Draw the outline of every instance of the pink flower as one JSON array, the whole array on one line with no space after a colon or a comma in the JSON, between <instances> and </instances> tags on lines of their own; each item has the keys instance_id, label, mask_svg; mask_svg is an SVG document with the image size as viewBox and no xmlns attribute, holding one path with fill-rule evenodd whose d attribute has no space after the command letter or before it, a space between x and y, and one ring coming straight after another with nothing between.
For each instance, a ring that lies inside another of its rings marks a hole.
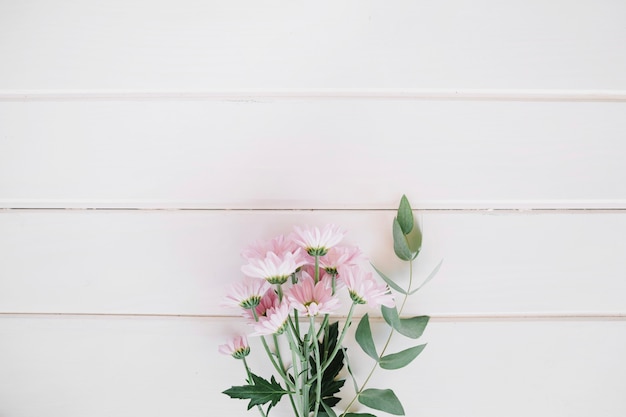
<instances>
[{"instance_id":1,"label":"pink flower","mask_svg":"<svg viewBox=\"0 0 626 417\"><path fill-rule=\"evenodd\" d=\"M270 308L274 308L279 305L279 301L278 296L273 290L268 290L265 294L261 299L260 303L256 306L254 310L248 309L244 311L244 316L248 318L250 322L254 323L258 318L267 316L267 312ZM256 314L256 318L253 312L253 310Z\"/></svg>"},{"instance_id":2,"label":"pink flower","mask_svg":"<svg viewBox=\"0 0 626 417\"><path fill-rule=\"evenodd\" d=\"M236 336L230 340L225 344L223 344L218 347L218 351L223 354L232 356L236 359L242 359L250 353L250 349L247 340L244 336Z\"/></svg>"},{"instance_id":3,"label":"pink flower","mask_svg":"<svg viewBox=\"0 0 626 417\"><path fill-rule=\"evenodd\" d=\"M251 258L248 264L243 266L241 269L244 274L251 277L260 278L264 279L271 284L284 284L288 279L304 262L299 253L292 253L288 252L279 257L278 255L272 252L268 252L264 259Z\"/></svg>"},{"instance_id":4,"label":"pink flower","mask_svg":"<svg viewBox=\"0 0 626 417\"><path fill-rule=\"evenodd\" d=\"M373 278L372 273L363 271L360 267L354 266L341 266L339 270L338 278L344 282L354 303L361 304L370 304L374 307L381 305L392 308L395 305L394 298L386 284L380 283Z\"/></svg>"},{"instance_id":5,"label":"pink flower","mask_svg":"<svg viewBox=\"0 0 626 417\"><path fill-rule=\"evenodd\" d=\"M288 239L283 235L280 235L268 241L257 241L250 245L242 251L241 256L248 261L252 259L264 259L270 251L272 252L280 257L286 253L295 253L299 248L293 241Z\"/></svg>"},{"instance_id":6,"label":"pink flower","mask_svg":"<svg viewBox=\"0 0 626 417\"><path fill-rule=\"evenodd\" d=\"M240 307L247 309L255 308L260 302L263 296L271 287L269 283L263 280L255 278L245 277L242 281L232 285L222 304L223 306Z\"/></svg>"},{"instance_id":7,"label":"pink flower","mask_svg":"<svg viewBox=\"0 0 626 417\"><path fill-rule=\"evenodd\" d=\"M308 316L315 316L320 313L325 314L331 313L337 309L339 305L339 298L332 296L332 289L327 279L321 280L315 285L313 278L305 272L303 272L300 281L286 292L286 296L292 307Z\"/></svg>"},{"instance_id":8,"label":"pink flower","mask_svg":"<svg viewBox=\"0 0 626 417\"><path fill-rule=\"evenodd\" d=\"M343 265L355 265L360 262L366 261L366 257L358 247L335 246L329 249L326 255L319 258L319 262L320 266L330 273L337 273L337 268Z\"/></svg>"},{"instance_id":9,"label":"pink flower","mask_svg":"<svg viewBox=\"0 0 626 417\"><path fill-rule=\"evenodd\" d=\"M290 311L289 304L284 300L275 307L272 307L267 310L265 317L259 317L259 321L254 324L255 333L254 331L253 336L262 335L281 334L285 329Z\"/></svg>"},{"instance_id":10,"label":"pink flower","mask_svg":"<svg viewBox=\"0 0 626 417\"><path fill-rule=\"evenodd\" d=\"M346 232L337 226L332 224L324 226L321 230L319 228L307 226L303 228L295 227L291 239L297 244L306 250L309 255L314 256L322 256L326 254L330 248L339 243L343 238Z\"/></svg>"}]
</instances>

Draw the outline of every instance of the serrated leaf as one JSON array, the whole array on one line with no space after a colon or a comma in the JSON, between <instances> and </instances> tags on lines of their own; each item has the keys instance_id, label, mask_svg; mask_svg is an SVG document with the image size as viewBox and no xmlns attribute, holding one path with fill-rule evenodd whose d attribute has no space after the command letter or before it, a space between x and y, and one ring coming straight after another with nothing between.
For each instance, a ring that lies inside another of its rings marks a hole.
<instances>
[{"instance_id":1,"label":"serrated leaf","mask_svg":"<svg viewBox=\"0 0 626 417\"><path fill-rule=\"evenodd\" d=\"M393 224L393 228L394 252L401 260L408 261L412 259L412 254L410 250L405 236L403 233L397 218L394 218Z\"/></svg>"},{"instance_id":2,"label":"serrated leaf","mask_svg":"<svg viewBox=\"0 0 626 417\"><path fill-rule=\"evenodd\" d=\"M433 279L438 272L443 262L443 258L419 287L409 293L409 295L412 295L427 284L429 281Z\"/></svg>"},{"instance_id":3,"label":"serrated leaf","mask_svg":"<svg viewBox=\"0 0 626 417\"><path fill-rule=\"evenodd\" d=\"M404 194L401 199L397 213L398 222L404 235L408 235L412 231L414 224L414 220L412 210L407 198Z\"/></svg>"},{"instance_id":4,"label":"serrated leaf","mask_svg":"<svg viewBox=\"0 0 626 417\"><path fill-rule=\"evenodd\" d=\"M382 390L380 389L367 389L360 394L358 399L360 403L368 407L396 415L404 415L404 410L399 400L393 391L389 389Z\"/></svg>"},{"instance_id":5,"label":"serrated leaf","mask_svg":"<svg viewBox=\"0 0 626 417\"><path fill-rule=\"evenodd\" d=\"M337 417L337 416L333 409L327 405L323 402L321 404L324 410L325 414L329 416L330 417ZM321 416L324 413L321 413L317 414Z\"/></svg>"},{"instance_id":6,"label":"serrated leaf","mask_svg":"<svg viewBox=\"0 0 626 417\"><path fill-rule=\"evenodd\" d=\"M407 365L411 362L422 352L426 345L427 344L416 346L402 351L394 354L386 355L381 358L379 362L380 367L384 369L390 370L397 369L401 368Z\"/></svg>"},{"instance_id":7,"label":"serrated leaf","mask_svg":"<svg viewBox=\"0 0 626 417\"><path fill-rule=\"evenodd\" d=\"M333 407L340 401L340 397L335 397L334 394L338 393L345 383L345 379L334 380L344 367L344 350L340 349L332 360L322 374L321 393L322 405ZM323 363L327 361L330 352L334 351L338 341L338 322L334 322L328 326L328 332L319 343L320 358L320 362ZM316 375L317 364L315 360L315 356L311 353L310 361L309 359L311 375ZM313 411L315 407L316 395L315 390L311 390L309 399L310 411Z\"/></svg>"},{"instance_id":8,"label":"serrated leaf","mask_svg":"<svg viewBox=\"0 0 626 417\"><path fill-rule=\"evenodd\" d=\"M271 406L275 406L284 394L288 394L288 391L285 391L275 379L273 375L270 382L261 377L251 373L251 375L254 385L234 386L222 392L232 398L245 399L250 399L248 406L248 410L257 405L262 405L271 402Z\"/></svg>"},{"instance_id":9,"label":"serrated leaf","mask_svg":"<svg viewBox=\"0 0 626 417\"><path fill-rule=\"evenodd\" d=\"M403 289L391 279L379 270L373 265L372 266L374 269L383 280L392 288L402 294L407 294L407 292Z\"/></svg>"},{"instance_id":10,"label":"serrated leaf","mask_svg":"<svg viewBox=\"0 0 626 417\"><path fill-rule=\"evenodd\" d=\"M379 359L372 336L369 320L367 312L360 321L355 334L355 338L357 342L364 352L377 361Z\"/></svg>"}]
</instances>

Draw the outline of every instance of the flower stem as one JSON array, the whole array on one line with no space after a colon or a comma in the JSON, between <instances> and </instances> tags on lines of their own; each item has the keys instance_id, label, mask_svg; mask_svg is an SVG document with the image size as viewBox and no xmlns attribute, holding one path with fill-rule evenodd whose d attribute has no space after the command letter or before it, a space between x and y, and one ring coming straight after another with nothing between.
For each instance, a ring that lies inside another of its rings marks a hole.
<instances>
[{"instance_id":1,"label":"flower stem","mask_svg":"<svg viewBox=\"0 0 626 417\"><path fill-rule=\"evenodd\" d=\"M252 375L246 360L244 356L243 359L243 363L248 377L248 381L251 386L253 383ZM257 405L258 410L262 417L266 417L266 415L261 405Z\"/></svg>"},{"instance_id":2,"label":"flower stem","mask_svg":"<svg viewBox=\"0 0 626 417\"><path fill-rule=\"evenodd\" d=\"M346 407L344 412L339 417L345 417L345 416L352 405L358 399L359 395L363 392L365 388L379 364L378 360L374 365L363 383L361 387L355 394L355 395ZM407 300L412 286L413 276L412 259L409 263L409 285L398 313L399 317L401 315ZM394 329L392 328L382 350L379 357L383 357L390 343L392 337L394 333Z\"/></svg>"},{"instance_id":3,"label":"flower stem","mask_svg":"<svg viewBox=\"0 0 626 417\"><path fill-rule=\"evenodd\" d=\"M313 417L317 417L319 411L319 407L321 402L321 393L322 373L320 359L319 343L317 337L313 341L315 358L317 383L316 386L316 396L314 409L314 413ZM311 334L315 335L315 324L314 317L311 315L310 320Z\"/></svg>"}]
</instances>

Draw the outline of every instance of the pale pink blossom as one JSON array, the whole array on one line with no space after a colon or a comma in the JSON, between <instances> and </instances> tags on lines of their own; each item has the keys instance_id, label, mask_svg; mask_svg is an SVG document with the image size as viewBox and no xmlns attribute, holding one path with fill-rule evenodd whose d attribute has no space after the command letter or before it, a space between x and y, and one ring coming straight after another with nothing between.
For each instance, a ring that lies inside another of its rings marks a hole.
<instances>
[{"instance_id":1,"label":"pale pink blossom","mask_svg":"<svg viewBox=\"0 0 626 417\"><path fill-rule=\"evenodd\" d=\"M371 272L367 272L356 266L343 266L339 268L338 277L346 286L353 301L358 304L369 304L373 307L377 307L383 305L390 308L395 305L393 296L386 284L376 281Z\"/></svg>"},{"instance_id":2,"label":"pale pink blossom","mask_svg":"<svg viewBox=\"0 0 626 417\"><path fill-rule=\"evenodd\" d=\"M282 284L287 281L290 276L302 265L301 257L297 254L287 252L279 256L272 252L268 252L265 258L251 258L247 265L242 266L241 270L245 275L256 278L261 278L272 284Z\"/></svg>"},{"instance_id":3,"label":"pale pink blossom","mask_svg":"<svg viewBox=\"0 0 626 417\"><path fill-rule=\"evenodd\" d=\"M288 290L285 295L293 308L308 316L315 316L318 314L329 314L336 310L339 306L339 299L332 294L332 288L328 281L330 277L320 280L316 285L313 278L304 271L299 282Z\"/></svg>"},{"instance_id":4,"label":"pale pink blossom","mask_svg":"<svg viewBox=\"0 0 626 417\"><path fill-rule=\"evenodd\" d=\"M245 336L236 336L228 341L226 344L223 344L218 347L218 351L223 354L232 356L237 359L242 359L250 353L250 348L248 344L247 340Z\"/></svg>"},{"instance_id":5,"label":"pale pink blossom","mask_svg":"<svg viewBox=\"0 0 626 417\"><path fill-rule=\"evenodd\" d=\"M256 306L254 310L250 309L245 310L243 314L251 322L256 322L258 318L266 316L269 309L277 307L279 304L279 299L277 294L272 290L268 290L265 294L261 299L260 303Z\"/></svg>"},{"instance_id":6,"label":"pale pink blossom","mask_svg":"<svg viewBox=\"0 0 626 417\"><path fill-rule=\"evenodd\" d=\"M330 273L337 273L337 268L343 265L354 265L367 260L362 251L357 247L336 246L329 249L326 255L319 258L319 262L320 266Z\"/></svg>"},{"instance_id":7,"label":"pale pink blossom","mask_svg":"<svg viewBox=\"0 0 626 417\"><path fill-rule=\"evenodd\" d=\"M259 317L258 321L254 325L254 331L253 336L263 335L280 334L285 330L290 311L289 303L285 300L284 300L275 307L272 307L267 310L265 316Z\"/></svg>"},{"instance_id":8,"label":"pale pink blossom","mask_svg":"<svg viewBox=\"0 0 626 417\"><path fill-rule=\"evenodd\" d=\"M251 259L264 259L270 251L272 252L280 257L281 256L286 253L295 253L299 248L296 243L282 235L280 235L268 241L257 241L247 247L242 251L241 256L248 261Z\"/></svg>"},{"instance_id":9,"label":"pale pink blossom","mask_svg":"<svg viewBox=\"0 0 626 417\"><path fill-rule=\"evenodd\" d=\"M231 286L222 304L224 306L237 307L241 307L245 309L250 309L256 307L260 302L263 296L272 286L266 281L258 278L245 277L242 281L236 283Z\"/></svg>"},{"instance_id":10,"label":"pale pink blossom","mask_svg":"<svg viewBox=\"0 0 626 417\"><path fill-rule=\"evenodd\" d=\"M291 239L297 244L306 250L309 255L314 256L322 256L326 254L330 248L338 244L343 238L346 232L338 226L333 224L329 224L320 229L316 227L311 227L307 226L303 228L298 227L294 227L294 232L291 236Z\"/></svg>"}]
</instances>

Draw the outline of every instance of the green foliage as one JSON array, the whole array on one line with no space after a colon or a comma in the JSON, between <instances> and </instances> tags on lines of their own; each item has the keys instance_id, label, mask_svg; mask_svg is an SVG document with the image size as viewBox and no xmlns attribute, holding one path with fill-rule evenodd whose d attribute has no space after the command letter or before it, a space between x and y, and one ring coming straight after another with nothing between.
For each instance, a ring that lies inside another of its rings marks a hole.
<instances>
[{"instance_id":1,"label":"green foliage","mask_svg":"<svg viewBox=\"0 0 626 417\"><path fill-rule=\"evenodd\" d=\"M395 415L404 415L405 413L403 408L399 400L393 391L389 389L382 390L380 389L366 389L359 396L359 402L368 407Z\"/></svg>"},{"instance_id":2,"label":"green foliage","mask_svg":"<svg viewBox=\"0 0 626 417\"><path fill-rule=\"evenodd\" d=\"M413 259L411 251L410 251L406 237L403 233L400 225L396 217L393 221L393 226L392 233L393 231L394 250L395 254L402 260L409 261Z\"/></svg>"},{"instance_id":3,"label":"green foliage","mask_svg":"<svg viewBox=\"0 0 626 417\"><path fill-rule=\"evenodd\" d=\"M390 326L403 335L413 339L419 338L423 333L429 321L429 316L417 316L409 318L400 318L395 307L389 308L381 305L381 311L384 319Z\"/></svg>"},{"instance_id":4,"label":"green foliage","mask_svg":"<svg viewBox=\"0 0 626 417\"><path fill-rule=\"evenodd\" d=\"M349 413L345 414L345 417L376 417L375 415L368 413Z\"/></svg>"},{"instance_id":5,"label":"green foliage","mask_svg":"<svg viewBox=\"0 0 626 417\"><path fill-rule=\"evenodd\" d=\"M397 219L402 231L403 235L407 235L413 230L414 222L412 210L407 198L404 194L401 199L399 207L397 213Z\"/></svg>"},{"instance_id":6,"label":"green foliage","mask_svg":"<svg viewBox=\"0 0 626 417\"><path fill-rule=\"evenodd\" d=\"M402 351L397 353L383 356L380 360L379 364L381 368L389 370L398 369L403 367L407 365L412 361L422 352L426 345L424 344L422 345L416 346Z\"/></svg>"},{"instance_id":7,"label":"green foliage","mask_svg":"<svg viewBox=\"0 0 626 417\"><path fill-rule=\"evenodd\" d=\"M419 227L415 227L415 223L412 210L407 198L404 194L401 199L397 214L393 222L393 231L394 251L400 260L409 261L415 259L421 250L422 240L422 234Z\"/></svg>"},{"instance_id":8,"label":"green foliage","mask_svg":"<svg viewBox=\"0 0 626 417\"><path fill-rule=\"evenodd\" d=\"M396 283L379 270L373 265L372 266L374 269L383 280L392 288L398 292L405 295L408 293L403 289Z\"/></svg>"},{"instance_id":9,"label":"green foliage","mask_svg":"<svg viewBox=\"0 0 626 417\"><path fill-rule=\"evenodd\" d=\"M342 349L339 349L327 368L323 371L322 376L321 390L322 406L325 410L326 406L331 407L335 406L341 399L333 395L339 392L345 383L345 379L336 380L336 378L344 367L344 353ZM339 333L338 327L339 323L335 322L329 325L327 335L319 342L320 362L325 363L337 345ZM317 375L317 366L314 355L310 356L309 364L311 371L311 375ZM310 411L313 411L315 407L315 391L311 390L309 399ZM325 413L332 417L332 415L327 412Z\"/></svg>"},{"instance_id":10,"label":"green foliage","mask_svg":"<svg viewBox=\"0 0 626 417\"><path fill-rule=\"evenodd\" d=\"M288 394L290 392L284 390L279 383L275 379L273 375L270 382L261 377L251 373L252 381L253 385L235 386L222 392L232 398L245 399L250 399L248 406L248 410L257 405L262 405L271 402L271 406L275 406L284 394Z\"/></svg>"},{"instance_id":11,"label":"green foliage","mask_svg":"<svg viewBox=\"0 0 626 417\"><path fill-rule=\"evenodd\" d=\"M360 321L355 334L355 338L357 342L364 352L374 359L378 361L379 357L376 351L376 348L372 336L369 320L368 314L365 314Z\"/></svg>"}]
</instances>

